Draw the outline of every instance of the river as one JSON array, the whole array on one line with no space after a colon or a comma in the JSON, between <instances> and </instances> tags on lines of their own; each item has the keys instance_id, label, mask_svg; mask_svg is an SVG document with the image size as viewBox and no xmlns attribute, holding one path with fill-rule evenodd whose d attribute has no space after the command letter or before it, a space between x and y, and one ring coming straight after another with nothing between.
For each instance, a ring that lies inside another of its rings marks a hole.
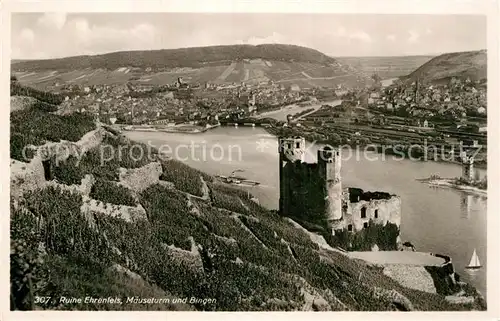
<instances>
[{"instance_id":1,"label":"river","mask_svg":"<svg viewBox=\"0 0 500 321\"><path fill-rule=\"evenodd\" d=\"M347 187L358 187L368 191L383 191L398 194L402 200L401 238L414 244L417 250L450 255L457 271L466 282L470 282L486 297L487 252L486 197L474 196L453 189L432 187L414 180L436 174L442 177L455 177L461 174L460 165L445 163L398 160L389 155L370 153L365 157L349 156L346 150L342 152L343 158L341 174L343 185ZM279 196L278 151L277 138L269 134L263 128L239 127L241 128L221 127L199 134L190 135L173 133L149 132L125 132L129 138L158 147L162 146L163 151L193 167L208 173L228 175L234 170L239 169L245 170L240 175L261 182L259 186L248 188L258 198L261 204L271 209L277 209ZM472 273L463 268L468 264L475 248L483 267ZM307 143L306 161L315 163L317 146L311 146Z\"/></svg>"}]
</instances>

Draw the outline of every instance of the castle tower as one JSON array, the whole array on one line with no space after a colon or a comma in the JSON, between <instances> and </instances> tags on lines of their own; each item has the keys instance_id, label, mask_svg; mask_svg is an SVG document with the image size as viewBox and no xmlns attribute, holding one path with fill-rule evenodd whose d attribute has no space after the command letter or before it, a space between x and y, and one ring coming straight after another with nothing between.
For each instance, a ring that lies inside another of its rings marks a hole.
<instances>
[{"instance_id":1,"label":"castle tower","mask_svg":"<svg viewBox=\"0 0 500 321\"><path fill-rule=\"evenodd\" d=\"M461 151L460 153L462 164L462 179L467 180L465 181L470 181L474 180L474 156L482 147L476 142L478 141L474 141L465 146L464 142L460 142Z\"/></svg>"},{"instance_id":2,"label":"castle tower","mask_svg":"<svg viewBox=\"0 0 500 321\"><path fill-rule=\"evenodd\" d=\"M329 222L342 219L342 205L343 197L340 170L341 172L341 157L339 149L333 149L328 146L318 151L318 166L319 174L325 181L325 213L327 214Z\"/></svg>"},{"instance_id":3,"label":"castle tower","mask_svg":"<svg viewBox=\"0 0 500 321\"><path fill-rule=\"evenodd\" d=\"M297 136L298 137L289 137L285 138L281 137L279 139L279 148L280 160L294 163L295 161L299 160L304 163L305 149L305 138Z\"/></svg>"},{"instance_id":4,"label":"castle tower","mask_svg":"<svg viewBox=\"0 0 500 321\"><path fill-rule=\"evenodd\" d=\"M280 188L279 209L280 213L288 213L290 194L289 196L290 190L289 186L291 177L289 177L285 168L287 165L295 163L297 161L304 162L305 150L305 138L296 136L298 137L280 137L278 141L279 145L278 149L279 155L279 170Z\"/></svg>"},{"instance_id":5,"label":"castle tower","mask_svg":"<svg viewBox=\"0 0 500 321\"><path fill-rule=\"evenodd\" d=\"M473 180L474 164L474 158L471 156L467 155L467 153L463 152L461 156L462 162L462 179L469 181Z\"/></svg>"}]
</instances>

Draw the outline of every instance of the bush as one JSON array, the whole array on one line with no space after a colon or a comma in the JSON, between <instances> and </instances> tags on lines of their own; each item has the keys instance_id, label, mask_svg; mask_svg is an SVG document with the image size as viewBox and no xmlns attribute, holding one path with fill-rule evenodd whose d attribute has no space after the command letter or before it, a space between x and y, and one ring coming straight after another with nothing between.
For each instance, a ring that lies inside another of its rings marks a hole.
<instances>
[{"instance_id":1,"label":"bush","mask_svg":"<svg viewBox=\"0 0 500 321\"><path fill-rule=\"evenodd\" d=\"M119 185L113 182L108 181L101 179L97 179L91 190L90 195L93 199L99 200L105 203L109 203L117 205L135 206L136 203L129 190L125 187Z\"/></svg>"},{"instance_id":2,"label":"bush","mask_svg":"<svg viewBox=\"0 0 500 321\"><path fill-rule=\"evenodd\" d=\"M255 220L249 219L245 216L241 216L240 219L245 226L262 242L268 247L276 251L276 253L283 257L287 257L289 258L291 254L288 250L287 246L280 241L281 237L272 229L267 224L265 225Z\"/></svg>"},{"instance_id":3,"label":"bush","mask_svg":"<svg viewBox=\"0 0 500 321\"><path fill-rule=\"evenodd\" d=\"M150 153L147 146L143 144L126 142L115 138L106 136L99 147L87 151L79 161L77 157L71 156L66 160L58 163L54 168L54 177L61 182L69 185L74 184L80 184L82 178L87 174L91 174L100 179L111 181L118 181L119 177L119 168L136 168L144 166L159 158L153 149ZM112 147L107 149L106 145ZM140 146L138 148L133 146Z\"/></svg>"},{"instance_id":4,"label":"bush","mask_svg":"<svg viewBox=\"0 0 500 321\"><path fill-rule=\"evenodd\" d=\"M108 265L110 258L104 238L89 227L87 221L80 213L81 197L55 187L49 187L45 189L27 193L23 204L33 215L28 212L18 210L12 211L11 226L11 305L13 309L34 309L33 296L49 296L53 294L53 298L60 295L54 287L53 283L54 277L53 272L47 264L54 255L62 255L67 257L82 258L91 262L101 262ZM46 249L46 253L38 248L42 245ZM43 305L43 308L50 308L52 305Z\"/></svg>"},{"instance_id":5,"label":"bush","mask_svg":"<svg viewBox=\"0 0 500 321\"><path fill-rule=\"evenodd\" d=\"M188 239L190 235L202 237L206 237L207 233L203 228L203 224L193 215L187 210L187 198L183 195L177 192L172 191L158 184L150 187L140 194L141 202L147 213L148 218L157 230L158 241L170 245L174 245L186 250L191 250L191 244Z\"/></svg>"},{"instance_id":6,"label":"bush","mask_svg":"<svg viewBox=\"0 0 500 321\"><path fill-rule=\"evenodd\" d=\"M54 112L58 110L58 108L56 105L50 104L42 101L38 101L34 104L33 108L35 108L41 111L46 112Z\"/></svg>"},{"instance_id":7,"label":"bush","mask_svg":"<svg viewBox=\"0 0 500 321\"><path fill-rule=\"evenodd\" d=\"M426 266L425 269L430 275L432 277L435 288L437 293L445 296L454 294L458 289L457 285L453 284L450 277L442 267L434 266Z\"/></svg>"},{"instance_id":8,"label":"bush","mask_svg":"<svg viewBox=\"0 0 500 321\"><path fill-rule=\"evenodd\" d=\"M210 182L214 179L212 177L185 164L176 160L166 160L162 161L162 165L163 173L160 179L174 183L177 189L198 196L203 196L202 189L202 183L200 179L200 175L206 182Z\"/></svg>"},{"instance_id":9,"label":"bush","mask_svg":"<svg viewBox=\"0 0 500 321\"><path fill-rule=\"evenodd\" d=\"M48 252L61 255L70 255L87 257L97 261L108 262L107 247L103 246L105 242L101 235L90 228L86 220L80 212L80 208L82 204L82 199L80 195L74 194L59 188L50 187L26 194L25 206L40 219L44 222L41 232L41 236L45 243Z\"/></svg>"},{"instance_id":10,"label":"bush","mask_svg":"<svg viewBox=\"0 0 500 321\"><path fill-rule=\"evenodd\" d=\"M229 311L268 311L271 309L267 304L269 299L273 298L280 299L289 303L280 309L297 309L303 300L302 295L292 280L286 278L269 270L264 269L245 263L239 265L229 261L221 260L217 260L216 264L217 268L214 273L207 278L207 280L198 286L196 291L202 297L213 298L217 299L217 304L208 310Z\"/></svg>"},{"instance_id":11,"label":"bush","mask_svg":"<svg viewBox=\"0 0 500 321\"><path fill-rule=\"evenodd\" d=\"M234 212L241 213L248 213L249 211L244 207L242 202L240 198L236 196L229 195L224 193L222 193L216 190L212 190L212 199L215 207L223 208Z\"/></svg>"},{"instance_id":12,"label":"bush","mask_svg":"<svg viewBox=\"0 0 500 321\"><path fill-rule=\"evenodd\" d=\"M52 105L57 105L61 104L65 99L60 95L52 93L40 91L33 88L28 87L20 85L17 81L17 79L11 79L11 85L10 90L11 96L27 96L32 97L40 101L40 102Z\"/></svg>"},{"instance_id":13,"label":"bush","mask_svg":"<svg viewBox=\"0 0 500 321\"><path fill-rule=\"evenodd\" d=\"M251 213L257 217L266 216L266 217L273 216L278 216L272 214L269 210L258 204L252 200L254 196L244 189L215 182L213 183L209 183L208 185L212 193L212 201L221 206L218 206L229 210L236 209L242 213Z\"/></svg>"},{"instance_id":14,"label":"bush","mask_svg":"<svg viewBox=\"0 0 500 321\"><path fill-rule=\"evenodd\" d=\"M55 166L53 168L54 177L60 182L68 185L77 184L81 184L81 180L85 177L86 174L93 174L96 178L111 181L118 181L119 175L118 173L119 165L116 161L101 162L101 156L99 148L94 149L90 150L79 160L76 156L71 156L64 161L60 162ZM104 153L103 159L107 157L107 153Z\"/></svg>"},{"instance_id":15,"label":"bush","mask_svg":"<svg viewBox=\"0 0 500 321\"><path fill-rule=\"evenodd\" d=\"M81 181L85 174L82 168L77 165L78 161L77 157L71 156L68 159L62 162L59 162L58 166L53 166L52 172L54 176L54 179L63 184L70 185L77 185L81 184Z\"/></svg>"},{"instance_id":16,"label":"bush","mask_svg":"<svg viewBox=\"0 0 500 321\"><path fill-rule=\"evenodd\" d=\"M38 249L43 239L38 228L39 224L39 220L33 215L24 211L11 209L11 215L10 236L11 240L10 247L10 280L11 302L11 310L30 310L34 308L34 296L38 293L42 293L46 286L46 282L48 278L48 271L44 263L45 254Z\"/></svg>"},{"instance_id":17,"label":"bush","mask_svg":"<svg viewBox=\"0 0 500 321\"><path fill-rule=\"evenodd\" d=\"M380 224L376 224L370 219L368 227L354 233L346 230L335 230L335 235L333 236L324 235L328 243L333 246L338 246L347 250L354 251L370 251L372 247L376 244L380 250L385 251L397 250L397 238L399 235L399 229L397 225L389 222L384 226Z\"/></svg>"},{"instance_id":18,"label":"bush","mask_svg":"<svg viewBox=\"0 0 500 321\"><path fill-rule=\"evenodd\" d=\"M236 220L220 210L211 206L195 201L196 206L199 208L203 216L202 220L204 224L208 229L209 232L216 234L223 237L229 238L233 238L237 240L243 235L248 233L244 229Z\"/></svg>"},{"instance_id":19,"label":"bush","mask_svg":"<svg viewBox=\"0 0 500 321\"><path fill-rule=\"evenodd\" d=\"M291 244L295 244L300 246L309 248L313 250L317 250L320 248L316 243L312 242L309 236L301 230L299 230L290 223L284 220L280 217L278 215L274 216L269 215L265 218L260 218L261 222L271 227L275 231L286 241Z\"/></svg>"},{"instance_id":20,"label":"bush","mask_svg":"<svg viewBox=\"0 0 500 321\"><path fill-rule=\"evenodd\" d=\"M36 109L30 109L26 110L21 110L11 113L10 132L11 130L11 157L21 161L25 161L22 157L22 149L29 144L37 146L44 144L47 141L58 142L62 140L77 142L84 134L96 128L92 116L87 114L81 114L77 113L63 116L52 114Z\"/></svg>"},{"instance_id":21,"label":"bush","mask_svg":"<svg viewBox=\"0 0 500 321\"><path fill-rule=\"evenodd\" d=\"M34 157L35 153L32 149L25 148L34 142L29 138L31 137L27 137L22 134L18 133L11 133L10 142L10 158L21 161L26 162L30 161ZM25 153L23 156L23 150L25 149Z\"/></svg>"}]
</instances>

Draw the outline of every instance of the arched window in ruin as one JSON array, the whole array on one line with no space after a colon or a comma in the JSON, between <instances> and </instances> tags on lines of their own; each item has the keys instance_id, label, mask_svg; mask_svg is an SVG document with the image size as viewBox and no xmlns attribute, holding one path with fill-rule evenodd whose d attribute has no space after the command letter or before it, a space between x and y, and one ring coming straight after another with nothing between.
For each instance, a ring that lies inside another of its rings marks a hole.
<instances>
[{"instance_id":1,"label":"arched window in ruin","mask_svg":"<svg viewBox=\"0 0 500 321\"><path fill-rule=\"evenodd\" d=\"M362 207L361 210L361 218L366 218L366 207Z\"/></svg>"},{"instance_id":2,"label":"arched window in ruin","mask_svg":"<svg viewBox=\"0 0 500 321\"><path fill-rule=\"evenodd\" d=\"M375 209L374 213L374 217L377 218L378 218L378 209Z\"/></svg>"}]
</instances>

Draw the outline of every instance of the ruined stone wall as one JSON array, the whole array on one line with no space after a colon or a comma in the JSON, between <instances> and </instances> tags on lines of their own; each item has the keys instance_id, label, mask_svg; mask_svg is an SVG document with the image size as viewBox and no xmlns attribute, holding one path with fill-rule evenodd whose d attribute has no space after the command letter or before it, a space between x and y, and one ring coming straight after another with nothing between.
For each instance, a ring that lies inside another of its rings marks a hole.
<instances>
[{"instance_id":1,"label":"ruined stone wall","mask_svg":"<svg viewBox=\"0 0 500 321\"><path fill-rule=\"evenodd\" d=\"M122 205L118 205L107 203L97 200L91 198L83 195L83 203L80 209L82 214L83 215L88 218L91 218L93 213L97 213L108 216L122 219L128 222L135 222L139 220L147 220L147 215L145 210L140 204L135 207Z\"/></svg>"},{"instance_id":2,"label":"ruined stone wall","mask_svg":"<svg viewBox=\"0 0 500 321\"><path fill-rule=\"evenodd\" d=\"M332 223L332 241L338 246L349 251L393 251L397 250L401 242L399 235L400 231L399 229L401 221L401 203L399 197L392 197L389 199L363 200L358 202L348 203L348 205L344 210L342 219ZM366 215L362 218L362 208L366 209Z\"/></svg>"},{"instance_id":3,"label":"ruined stone wall","mask_svg":"<svg viewBox=\"0 0 500 321\"><path fill-rule=\"evenodd\" d=\"M89 196L90 193L93 185L94 185L95 181L95 177L91 174L87 174L81 181L80 185L75 184L71 185L67 185L59 183L55 181L47 181L44 185L43 187L47 188L48 187L60 188L60 189L64 190L84 196Z\"/></svg>"},{"instance_id":4,"label":"ruined stone wall","mask_svg":"<svg viewBox=\"0 0 500 321\"><path fill-rule=\"evenodd\" d=\"M369 223L371 219L373 223L384 226L389 222L398 226L398 228L401 224L401 200L399 196L394 196L389 199L383 199L367 201L363 200L356 202L349 202L349 190L345 188L342 197L343 208L342 211L342 219L334 222L333 223L331 228L335 230L348 229L349 225L352 225L352 232L361 231L364 227L364 223ZM366 208L366 218L361 218L361 212L363 207ZM376 218L375 216L375 211L378 210Z\"/></svg>"},{"instance_id":5,"label":"ruined stone wall","mask_svg":"<svg viewBox=\"0 0 500 321\"><path fill-rule=\"evenodd\" d=\"M43 145L36 147L36 154L43 160L53 159L57 162L61 161L65 161L68 157L73 156L79 158L83 156L88 150L98 147L102 142L107 133L102 127L98 127L98 128L85 134L78 142L63 141L59 142L49 142Z\"/></svg>"},{"instance_id":6,"label":"ruined stone wall","mask_svg":"<svg viewBox=\"0 0 500 321\"><path fill-rule=\"evenodd\" d=\"M41 159L37 156L29 163L26 163L15 160L11 160L11 172L10 187L11 195L15 200L22 196L25 192L34 190L38 188L42 188L45 183L44 170Z\"/></svg>"},{"instance_id":7,"label":"ruined stone wall","mask_svg":"<svg viewBox=\"0 0 500 321\"><path fill-rule=\"evenodd\" d=\"M140 168L132 169L127 169L121 168L119 176L120 185L128 188L138 193L139 193L146 189L150 186L156 184L160 182L160 177L162 174L162 165L158 162L152 162Z\"/></svg>"},{"instance_id":8,"label":"ruined stone wall","mask_svg":"<svg viewBox=\"0 0 500 321\"><path fill-rule=\"evenodd\" d=\"M192 271L196 272L203 273L203 261L201 255L197 246L192 236L190 236L189 240L191 243L191 250L187 251L176 247L174 245L170 245L163 243L161 245L166 251L167 255L171 257L174 261L181 265L185 267L189 267Z\"/></svg>"},{"instance_id":9,"label":"ruined stone wall","mask_svg":"<svg viewBox=\"0 0 500 321\"><path fill-rule=\"evenodd\" d=\"M400 197L395 196L387 200L383 199L381 200L361 201L354 203L350 203L343 219L345 228L346 228L351 224L353 228L353 231L361 231L364 227L364 223L369 223L370 219L374 223L384 226L389 222L395 224L399 227L401 223L401 201ZM366 208L366 218L361 218L362 208ZM374 216L377 209L377 217Z\"/></svg>"},{"instance_id":10,"label":"ruined stone wall","mask_svg":"<svg viewBox=\"0 0 500 321\"><path fill-rule=\"evenodd\" d=\"M28 162L23 162L15 160L11 160L11 196L17 198L27 191L32 191L38 188L44 187L46 183L45 172L43 165L43 161L52 160L56 162L60 162L64 161L70 156L80 158L89 150L99 146L107 133L103 128L100 127L86 134L77 142L62 141L56 143L52 141L40 146L33 146L35 153L33 158Z\"/></svg>"}]
</instances>

